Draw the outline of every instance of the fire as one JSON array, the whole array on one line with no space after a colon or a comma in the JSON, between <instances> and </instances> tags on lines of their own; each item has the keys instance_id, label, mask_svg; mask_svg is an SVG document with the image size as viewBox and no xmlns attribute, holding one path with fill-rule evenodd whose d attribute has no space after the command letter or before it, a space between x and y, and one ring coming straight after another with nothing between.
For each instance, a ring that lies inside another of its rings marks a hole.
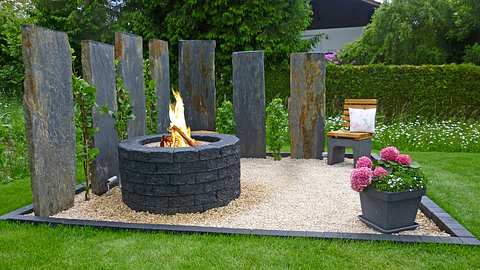
<instances>
[{"instance_id":1,"label":"fire","mask_svg":"<svg viewBox=\"0 0 480 270\"><path fill-rule=\"evenodd\" d=\"M172 91L175 99L175 103L170 104L169 110L170 126L169 128L170 134L169 136L164 136L161 142L161 146L166 147L189 147L199 145L191 136L190 128L186 124L184 109L184 104L180 94L178 91Z\"/></svg>"}]
</instances>

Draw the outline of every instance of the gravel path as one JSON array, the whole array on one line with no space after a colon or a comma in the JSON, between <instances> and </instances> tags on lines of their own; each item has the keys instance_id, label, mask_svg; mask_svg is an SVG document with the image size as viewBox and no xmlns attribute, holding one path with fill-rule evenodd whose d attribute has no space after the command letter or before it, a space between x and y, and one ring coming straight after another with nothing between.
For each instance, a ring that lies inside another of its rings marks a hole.
<instances>
[{"instance_id":1,"label":"gravel path","mask_svg":"<svg viewBox=\"0 0 480 270\"><path fill-rule=\"evenodd\" d=\"M351 190L349 183L349 177L352 167L351 161L331 166L326 165L326 160L298 160L287 158L277 161L266 159L241 159L241 174L242 193L240 198L223 207L209 210L203 213L168 215L159 215L142 212L136 212L128 208L121 200L121 192L119 188L115 188L106 194L99 197L95 196L88 202L83 201L83 194L77 195L74 207L58 214L54 217L132 222L137 223L154 223L209 226L219 227L318 231L372 233L376 232L359 221L357 217L361 212L359 197L357 193ZM416 231L401 232L402 234L448 236L448 234L441 232L434 223L419 212L416 219L420 226Z\"/></svg>"}]
</instances>

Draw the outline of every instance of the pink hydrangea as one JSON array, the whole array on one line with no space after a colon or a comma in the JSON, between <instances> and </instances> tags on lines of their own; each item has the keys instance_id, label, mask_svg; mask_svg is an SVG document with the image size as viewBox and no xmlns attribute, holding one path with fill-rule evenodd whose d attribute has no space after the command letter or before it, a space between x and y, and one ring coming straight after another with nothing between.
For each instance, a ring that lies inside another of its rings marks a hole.
<instances>
[{"instance_id":1,"label":"pink hydrangea","mask_svg":"<svg viewBox=\"0 0 480 270\"><path fill-rule=\"evenodd\" d=\"M372 180L373 173L371 169L366 167L362 167L360 168L354 169L351 174L351 185L352 189L358 192L360 192L370 184Z\"/></svg>"},{"instance_id":2,"label":"pink hydrangea","mask_svg":"<svg viewBox=\"0 0 480 270\"><path fill-rule=\"evenodd\" d=\"M366 156L363 156L359 158L356 163L356 168L366 167L368 168L372 168L373 163L372 163L371 159Z\"/></svg>"},{"instance_id":3,"label":"pink hydrangea","mask_svg":"<svg viewBox=\"0 0 480 270\"><path fill-rule=\"evenodd\" d=\"M388 171L382 167L376 167L373 172L373 176L376 177L383 177L388 175Z\"/></svg>"},{"instance_id":4,"label":"pink hydrangea","mask_svg":"<svg viewBox=\"0 0 480 270\"><path fill-rule=\"evenodd\" d=\"M380 155L381 159L388 161L396 161L396 160L400 153L398 149L396 147L392 146L384 148L380 151Z\"/></svg>"},{"instance_id":5,"label":"pink hydrangea","mask_svg":"<svg viewBox=\"0 0 480 270\"><path fill-rule=\"evenodd\" d=\"M409 155L405 154L401 154L397 156L396 161L398 163L402 165L410 165L412 162L411 157Z\"/></svg>"}]
</instances>

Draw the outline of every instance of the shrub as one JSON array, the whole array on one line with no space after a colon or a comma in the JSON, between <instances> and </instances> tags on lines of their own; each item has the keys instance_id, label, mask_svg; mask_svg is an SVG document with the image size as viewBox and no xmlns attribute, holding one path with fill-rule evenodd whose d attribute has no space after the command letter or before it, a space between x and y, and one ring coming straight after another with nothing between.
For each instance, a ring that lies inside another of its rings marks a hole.
<instances>
[{"instance_id":1,"label":"shrub","mask_svg":"<svg viewBox=\"0 0 480 270\"><path fill-rule=\"evenodd\" d=\"M281 98L285 100L289 96L290 92L290 73L288 65L277 65L279 66L274 66L265 69L265 92L266 100L267 104L275 98Z\"/></svg>"},{"instance_id":2,"label":"shrub","mask_svg":"<svg viewBox=\"0 0 480 270\"><path fill-rule=\"evenodd\" d=\"M94 161L100 150L94 146L94 137L97 130L94 126L93 115L93 111L99 109L96 103L95 97L96 95L96 88L92 86L87 82L81 78L74 75L72 77L72 86L75 105L75 124L77 131L77 141L81 142L77 151L77 158L82 162L85 179L85 200L89 200L89 195L92 179L94 176L95 171L94 166Z\"/></svg>"},{"instance_id":3,"label":"shrub","mask_svg":"<svg viewBox=\"0 0 480 270\"><path fill-rule=\"evenodd\" d=\"M377 98L379 102L378 111L380 115L385 116L385 120L404 118L414 119L418 116L429 118L435 117L441 119L448 119L452 117L478 119L480 115L480 67L468 64L460 65L431 65L417 66L403 65L399 66L391 65L368 65L362 66L340 65L327 65L327 72L326 85L327 115L339 115L343 107L344 98Z\"/></svg>"},{"instance_id":4,"label":"shrub","mask_svg":"<svg viewBox=\"0 0 480 270\"><path fill-rule=\"evenodd\" d=\"M24 178L29 175L28 166L28 159L27 146L25 134L25 126L22 107L20 103L13 99L0 96L0 184Z\"/></svg>"},{"instance_id":5,"label":"shrub","mask_svg":"<svg viewBox=\"0 0 480 270\"><path fill-rule=\"evenodd\" d=\"M23 90L23 82L24 72L23 63L21 57L21 25L29 23L33 22L20 11L16 9L15 4L5 2L7 3L0 3L0 74L0 93L4 96L20 96Z\"/></svg>"},{"instance_id":6,"label":"shrub","mask_svg":"<svg viewBox=\"0 0 480 270\"><path fill-rule=\"evenodd\" d=\"M467 47L465 51L464 62L473 64L480 65L480 43L476 43L476 44Z\"/></svg>"},{"instance_id":7,"label":"shrub","mask_svg":"<svg viewBox=\"0 0 480 270\"><path fill-rule=\"evenodd\" d=\"M158 122L157 121L158 114L157 105L158 100L155 87L155 81L151 77L151 73L150 64L149 60L144 60L144 78L145 82L146 114L146 129L148 134L153 134L157 133Z\"/></svg>"},{"instance_id":8,"label":"shrub","mask_svg":"<svg viewBox=\"0 0 480 270\"><path fill-rule=\"evenodd\" d=\"M282 99L278 98L274 98L268 105L266 109L266 140L268 148L273 154L274 160L280 160L281 158L280 152L282 147L287 144L289 140L288 123L288 114L283 104Z\"/></svg>"},{"instance_id":9,"label":"shrub","mask_svg":"<svg viewBox=\"0 0 480 270\"><path fill-rule=\"evenodd\" d=\"M225 99L217 109L216 116L216 131L220 133L229 134L233 134L235 129L234 120L233 105L230 101L226 100Z\"/></svg>"}]
</instances>

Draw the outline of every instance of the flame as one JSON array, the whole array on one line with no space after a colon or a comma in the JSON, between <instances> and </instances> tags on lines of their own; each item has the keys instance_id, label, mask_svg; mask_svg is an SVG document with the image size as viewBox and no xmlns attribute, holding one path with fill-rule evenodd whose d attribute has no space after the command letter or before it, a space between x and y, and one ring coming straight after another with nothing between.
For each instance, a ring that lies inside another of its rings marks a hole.
<instances>
[{"instance_id":1,"label":"flame","mask_svg":"<svg viewBox=\"0 0 480 270\"><path fill-rule=\"evenodd\" d=\"M169 110L170 126L169 130L171 134L171 142L169 142L167 146L172 147L188 147L190 146L188 142L182 135L178 130L179 130L192 141L195 141L191 137L191 132L189 127L187 127L185 118L184 109L184 104L180 94L178 91L172 91L175 99L175 103L170 104Z\"/></svg>"}]
</instances>

